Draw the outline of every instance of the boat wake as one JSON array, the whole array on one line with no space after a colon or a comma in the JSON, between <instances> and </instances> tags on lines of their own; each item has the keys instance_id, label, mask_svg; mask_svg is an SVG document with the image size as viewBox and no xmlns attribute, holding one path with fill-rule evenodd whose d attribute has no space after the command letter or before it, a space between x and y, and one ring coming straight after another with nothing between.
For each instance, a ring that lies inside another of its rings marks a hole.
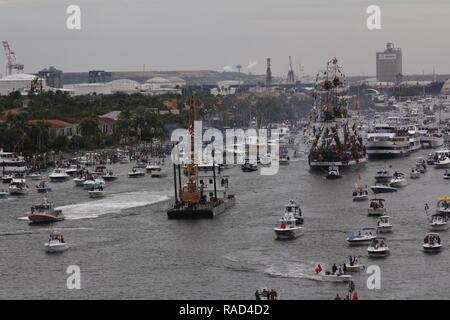
<instances>
[{"instance_id":1,"label":"boat wake","mask_svg":"<svg viewBox=\"0 0 450 320\"><path fill-rule=\"evenodd\" d=\"M146 206L168 200L168 196L146 192L130 192L128 193L123 193L115 194L103 199L59 207L58 209L62 209L67 220L73 220L97 218L105 214L118 213L124 210Z\"/></svg>"}]
</instances>

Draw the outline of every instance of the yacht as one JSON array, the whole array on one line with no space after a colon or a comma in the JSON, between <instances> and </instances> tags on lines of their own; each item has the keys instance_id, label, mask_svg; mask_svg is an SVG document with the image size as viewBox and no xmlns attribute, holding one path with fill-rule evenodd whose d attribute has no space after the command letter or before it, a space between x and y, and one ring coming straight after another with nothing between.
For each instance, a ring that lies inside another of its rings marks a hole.
<instances>
[{"instance_id":1,"label":"yacht","mask_svg":"<svg viewBox=\"0 0 450 320\"><path fill-rule=\"evenodd\" d=\"M390 158L410 155L411 150L409 133L408 135L408 130L387 125L376 125L374 129L367 134L366 153L371 158Z\"/></svg>"},{"instance_id":2,"label":"yacht","mask_svg":"<svg viewBox=\"0 0 450 320\"><path fill-rule=\"evenodd\" d=\"M64 169L56 168L55 168L52 173L48 176L51 182L63 182L69 179L70 179L70 175L66 173Z\"/></svg>"},{"instance_id":3,"label":"yacht","mask_svg":"<svg viewBox=\"0 0 450 320\"><path fill-rule=\"evenodd\" d=\"M414 152L419 150L422 147L421 142L421 133L417 128L417 127L413 125L408 127L408 131L410 146L410 152Z\"/></svg>"}]
</instances>

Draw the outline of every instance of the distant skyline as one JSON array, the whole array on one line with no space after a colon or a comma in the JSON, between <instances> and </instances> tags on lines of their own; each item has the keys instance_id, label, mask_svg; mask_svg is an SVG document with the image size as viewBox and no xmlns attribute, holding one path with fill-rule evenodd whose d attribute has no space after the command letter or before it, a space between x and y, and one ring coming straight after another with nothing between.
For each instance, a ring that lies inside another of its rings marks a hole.
<instances>
[{"instance_id":1,"label":"distant skyline","mask_svg":"<svg viewBox=\"0 0 450 320\"><path fill-rule=\"evenodd\" d=\"M304 67L303 74L313 75L324 66L325 62L336 55L348 75L375 76L375 53L385 49L386 42L392 42L403 50L403 74L431 74L434 68L439 74L450 74L450 43L447 38L450 28L450 0L226 0L42 0L0 0L0 40L8 40L20 61L25 64L25 72L31 73L52 66L67 72L101 69L109 71L142 71L144 64L147 71L195 70L213 70L234 69L240 63L243 73L264 74L266 67L266 58L270 56L274 76L286 76L289 68L288 56L292 56L295 74L299 73L299 63ZM81 8L81 30L70 31L66 27L66 8L73 3ZM382 29L370 31L366 27L368 5L380 5ZM5 74L6 59L3 51L0 55L0 74Z\"/></svg>"}]
</instances>

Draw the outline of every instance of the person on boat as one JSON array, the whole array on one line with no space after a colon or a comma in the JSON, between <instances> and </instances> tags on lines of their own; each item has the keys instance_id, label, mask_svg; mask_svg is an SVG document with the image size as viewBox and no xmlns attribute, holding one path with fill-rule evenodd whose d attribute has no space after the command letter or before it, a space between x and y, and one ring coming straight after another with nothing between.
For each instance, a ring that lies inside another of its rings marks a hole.
<instances>
[{"instance_id":1,"label":"person on boat","mask_svg":"<svg viewBox=\"0 0 450 320\"><path fill-rule=\"evenodd\" d=\"M352 297L352 300L359 300L359 296L358 296L357 292L355 292Z\"/></svg>"},{"instance_id":2,"label":"person on boat","mask_svg":"<svg viewBox=\"0 0 450 320\"><path fill-rule=\"evenodd\" d=\"M350 300L350 297L348 293L344 299L345 300Z\"/></svg>"},{"instance_id":3,"label":"person on boat","mask_svg":"<svg viewBox=\"0 0 450 320\"><path fill-rule=\"evenodd\" d=\"M338 269L336 265L337 264L333 264L332 269L332 274L334 275Z\"/></svg>"},{"instance_id":4,"label":"person on boat","mask_svg":"<svg viewBox=\"0 0 450 320\"><path fill-rule=\"evenodd\" d=\"M261 294L258 289L257 291L256 289L255 296L256 300L261 300Z\"/></svg>"},{"instance_id":5,"label":"person on boat","mask_svg":"<svg viewBox=\"0 0 450 320\"><path fill-rule=\"evenodd\" d=\"M319 274L322 270L322 268L320 264L318 264L318 265L315 269L316 274Z\"/></svg>"},{"instance_id":6,"label":"person on boat","mask_svg":"<svg viewBox=\"0 0 450 320\"><path fill-rule=\"evenodd\" d=\"M350 294L353 293L355 289L355 285L353 281L350 281L349 284L349 292Z\"/></svg>"},{"instance_id":7,"label":"person on boat","mask_svg":"<svg viewBox=\"0 0 450 320\"><path fill-rule=\"evenodd\" d=\"M99 189L101 191L103 191L103 188L100 184Z\"/></svg>"},{"instance_id":8,"label":"person on boat","mask_svg":"<svg viewBox=\"0 0 450 320\"><path fill-rule=\"evenodd\" d=\"M342 269L343 273L346 274L347 272L347 267L345 263L344 262Z\"/></svg>"},{"instance_id":9,"label":"person on boat","mask_svg":"<svg viewBox=\"0 0 450 320\"><path fill-rule=\"evenodd\" d=\"M338 295L340 294L337 294L334 300L342 300L340 296Z\"/></svg>"},{"instance_id":10,"label":"person on boat","mask_svg":"<svg viewBox=\"0 0 450 320\"><path fill-rule=\"evenodd\" d=\"M65 243L65 240L63 235L61 233L60 237L60 241L61 243Z\"/></svg>"}]
</instances>

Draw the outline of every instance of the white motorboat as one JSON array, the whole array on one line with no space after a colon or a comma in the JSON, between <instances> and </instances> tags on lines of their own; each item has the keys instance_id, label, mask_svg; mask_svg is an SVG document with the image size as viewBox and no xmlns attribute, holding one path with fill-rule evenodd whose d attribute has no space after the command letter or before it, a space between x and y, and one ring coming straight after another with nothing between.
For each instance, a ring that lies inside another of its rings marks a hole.
<instances>
[{"instance_id":1,"label":"white motorboat","mask_svg":"<svg viewBox=\"0 0 450 320\"><path fill-rule=\"evenodd\" d=\"M279 164L282 165L288 165L290 163L290 159L289 156L280 156L279 159Z\"/></svg>"},{"instance_id":2,"label":"white motorboat","mask_svg":"<svg viewBox=\"0 0 450 320\"><path fill-rule=\"evenodd\" d=\"M449 224L448 220L447 215L434 215L431 218L430 222L429 220L429 226L430 230L435 231L444 231L449 229Z\"/></svg>"},{"instance_id":3,"label":"white motorboat","mask_svg":"<svg viewBox=\"0 0 450 320\"><path fill-rule=\"evenodd\" d=\"M367 185L365 186L355 184L355 188L352 195L353 199L353 201L363 201L368 200L368 192Z\"/></svg>"},{"instance_id":4,"label":"white motorboat","mask_svg":"<svg viewBox=\"0 0 450 320\"><path fill-rule=\"evenodd\" d=\"M298 225L297 219L294 217L294 213L292 212L285 211L284 215L280 220L280 224L279 226L274 228L274 231L278 240L288 240L293 239L301 235L303 231L302 227Z\"/></svg>"},{"instance_id":5,"label":"white motorboat","mask_svg":"<svg viewBox=\"0 0 450 320\"><path fill-rule=\"evenodd\" d=\"M380 233L388 233L393 231L393 226L390 221L390 217L386 215L384 215L380 217L377 223L377 232Z\"/></svg>"},{"instance_id":6,"label":"white motorboat","mask_svg":"<svg viewBox=\"0 0 450 320\"><path fill-rule=\"evenodd\" d=\"M69 249L69 246L65 241L64 237L59 231L53 230L54 231L50 234L48 242L44 244L46 252L49 253L56 253L63 252Z\"/></svg>"},{"instance_id":7,"label":"white motorboat","mask_svg":"<svg viewBox=\"0 0 450 320\"><path fill-rule=\"evenodd\" d=\"M388 183L392 180L393 176L392 175L388 170L382 169L383 170L378 170L375 176L375 182L378 183Z\"/></svg>"},{"instance_id":8,"label":"white motorboat","mask_svg":"<svg viewBox=\"0 0 450 320\"><path fill-rule=\"evenodd\" d=\"M157 178L166 177L168 173L166 172L168 171L161 169L163 170L155 170L151 171L151 177L153 178Z\"/></svg>"},{"instance_id":9,"label":"white motorboat","mask_svg":"<svg viewBox=\"0 0 450 320\"><path fill-rule=\"evenodd\" d=\"M367 250L369 255L369 257L375 258L388 256L390 254L390 250L388 246L385 238L381 237L377 237L372 240L372 241L370 245Z\"/></svg>"},{"instance_id":10,"label":"white motorboat","mask_svg":"<svg viewBox=\"0 0 450 320\"><path fill-rule=\"evenodd\" d=\"M77 165L70 165L70 167L69 168L65 170L65 173L71 176L75 174L79 171L79 169Z\"/></svg>"},{"instance_id":11,"label":"white motorboat","mask_svg":"<svg viewBox=\"0 0 450 320\"><path fill-rule=\"evenodd\" d=\"M407 186L408 182L403 173L399 173L396 172L395 171L394 176L390 183L390 186L394 188L399 188Z\"/></svg>"},{"instance_id":12,"label":"white motorboat","mask_svg":"<svg viewBox=\"0 0 450 320\"><path fill-rule=\"evenodd\" d=\"M28 178L33 181L39 181L43 179L44 178L41 174L37 173L32 173L27 176L27 178Z\"/></svg>"},{"instance_id":13,"label":"white motorboat","mask_svg":"<svg viewBox=\"0 0 450 320\"><path fill-rule=\"evenodd\" d=\"M134 167L132 170L133 171L128 172L128 177L131 178L136 178L145 176L145 171L144 171L139 168Z\"/></svg>"},{"instance_id":14,"label":"white motorboat","mask_svg":"<svg viewBox=\"0 0 450 320\"><path fill-rule=\"evenodd\" d=\"M86 180L83 184L84 189L86 190L90 190L93 188L100 187L100 185L103 189L106 185L105 181L102 177L98 176L100 177L89 176L91 177L86 178Z\"/></svg>"},{"instance_id":15,"label":"white motorboat","mask_svg":"<svg viewBox=\"0 0 450 320\"><path fill-rule=\"evenodd\" d=\"M351 281L353 277L349 274L331 274L333 273L326 271L328 272L323 273L319 273L319 275L323 281L337 282L340 283L347 283Z\"/></svg>"},{"instance_id":16,"label":"white motorboat","mask_svg":"<svg viewBox=\"0 0 450 320\"><path fill-rule=\"evenodd\" d=\"M349 264L347 264L345 265L347 273L348 272L358 272L364 270L364 265L358 261L359 260L355 257L350 256L349 259Z\"/></svg>"},{"instance_id":17,"label":"white motorboat","mask_svg":"<svg viewBox=\"0 0 450 320\"><path fill-rule=\"evenodd\" d=\"M87 179L83 176L84 177L77 177L73 179L74 182L77 187L83 186L86 180Z\"/></svg>"},{"instance_id":18,"label":"white motorboat","mask_svg":"<svg viewBox=\"0 0 450 320\"><path fill-rule=\"evenodd\" d=\"M126 164L130 163L130 159L129 156L124 156L120 158L119 163L124 164Z\"/></svg>"},{"instance_id":19,"label":"white motorboat","mask_svg":"<svg viewBox=\"0 0 450 320\"><path fill-rule=\"evenodd\" d=\"M106 194L102 187L100 186L96 186L98 187L94 187L90 190L88 192L90 198L101 198L106 196Z\"/></svg>"},{"instance_id":20,"label":"white motorboat","mask_svg":"<svg viewBox=\"0 0 450 320\"><path fill-rule=\"evenodd\" d=\"M28 194L28 185L26 184L26 180L22 178L13 178L9 187L9 194L12 195L24 195Z\"/></svg>"},{"instance_id":21,"label":"white motorboat","mask_svg":"<svg viewBox=\"0 0 450 320\"><path fill-rule=\"evenodd\" d=\"M370 202L368 210L368 215L371 216L382 216L386 214L385 200L383 199L373 198L375 199L371 199Z\"/></svg>"},{"instance_id":22,"label":"white motorboat","mask_svg":"<svg viewBox=\"0 0 450 320\"><path fill-rule=\"evenodd\" d=\"M438 157L434 164L436 169L446 169L450 168L450 157L446 155L442 155Z\"/></svg>"},{"instance_id":23,"label":"white motorboat","mask_svg":"<svg viewBox=\"0 0 450 320\"><path fill-rule=\"evenodd\" d=\"M47 193L52 191L51 187L47 186L46 182L44 181L43 181L38 184L40 185L36 185L36 188L38 193Z\"/></svg>"},{"instance_id":24,"label":"white motorboat","mask_svg":"<svg viewBox=\"0 0 450 320\"><path fill-rule=\"evenodd\" d=\"M152 163L147 164L146 169L147 172L160 171L162 168L160 164L155 162L150 162Z\"/></svg>"},{"instance_id":25,"label":"white motorboat","mask_svg":"<svg viewBox=\"0 0 450 320\"><path fill-rule=\"evenodd\" d=\"M387 185L375 185L370 187L371 191L376 194L381 193L387 193L396 192L397 190L397 188Z\"/></svg>"},{"instance_id":26,"label":"white motorboat","mask_svg":"<svg viewBox=\"0 0 450 320\"><path fill-rule=\"evenodd\" d=\"M438 233L427 233L425 236L423 245L422 246L424 251L427 252L432 253L441 251L442 247L441 241L440 237Z\"/></svg>"},{"instance_id":27,"label":"white motorboat","mask_svg":"<svg viewBox=\"0 0 450 320\"><path fill-rule=\"evenodd\" d=\"M346 240L352 245L358 245L370 243L376 236L376 228L368 227L370 228L364 228L356 233L349 236L348 236Z\"/></svg>"},{"instance_id":28,"label":"white motorboat","mask_svg":"<svg viewBox=\"0 0 450 320\"><path fill-rule=\"evenodd\" d=\"M55 168L51 174L48 177L51 182L63 182L69 179L70 179L70 175L66 173L64 169L59 168Z\"/></svg>"},{"instance_id":29,"label":"white motorboat","mask_svg":"<svg viewBox=\"0 0 450 320\"><path fill-rule=\"evenodd\" d=\"M443 179L450 179L450 171L449 173L447 169L443 175Z\"/></svg>"},{"instance_id":30,"label":"white motorboat","mask_svg":"<svg viewBox=\"0 0 450 320\"><path fill-rule=\"evenodd\" d=\"M330 166L329 169L328 173L326 177L328 179L337 179L342 177L339 172L339 170L338 166Z\"/></svg>"},{"instance_id":31,"label":"white motorboat","mask_svg":"<svg viewBox=\"0 0 450 320\"><path fill-rule=\"evenodd\" d=\"M108 170L104 176L103 174L103 179L106 181L114 181L118 179L118 176L114 175L114 174L112 170Z\"/></svg>"},{"instance_id":32,"label":"white motorboat","mask_svg":"<svg viewBox=\"0 0 450 320\"><path fill-rule=\"evenodd\" d=\"M447 216L450 215L450 197L448 196L444 196L439 198L438 199L438 200L436 208L436 212L440 214L446 214Z\"/></svg>"},{"instance_id":33,"label":"white motorboat","mask_svg":"<svg viewBox=\"0 0 450 320\"><path fill-rule=\"evenodd\" d=\"M421 173L416 168L412 168L410 174L410 178L412 179L416 179L420 178Z\"/></svg>"}]
</instances>

